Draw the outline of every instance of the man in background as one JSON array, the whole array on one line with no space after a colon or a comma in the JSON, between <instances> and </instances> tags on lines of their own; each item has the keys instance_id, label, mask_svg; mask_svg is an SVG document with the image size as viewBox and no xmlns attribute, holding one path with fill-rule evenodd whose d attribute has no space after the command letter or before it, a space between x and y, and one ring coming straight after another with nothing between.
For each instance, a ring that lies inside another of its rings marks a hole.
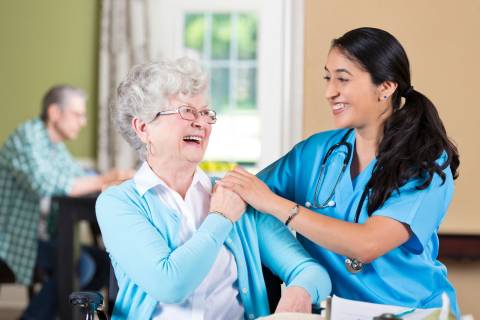
<instances>
[{"instance_id":1,"label":"man in background","mask_svg":"<svg viewBox=\"0 0 480 320\"><path fill-rule=\"evenodd\" d=\"M4 268L4 272L10 272L16 282L27 286L32 283L33 271L35 266L47 272L47 276L39 293L33 297L21 319L54 319L56 312L56 285L54 273L56 250L56 244L52 232L48 232L47 221L54 216L53 212L49 214L49 199L53 196L78 196L100 191L103 186L122 179L129 178L130 173L117 170L112 170L103 175L89 175L75 162L63 142L75 139L86 124L86 94L81 89L66 85L59 85L51 88L44 96L40 116L22 124L9 136L0 151L0 263ZM90 250L90 254L82 250L78 268L81 287L87 287L102 267L108 269L108 261L104 253L99 255ZM95 286L101 286L97 278ZM100 289L89 286L89 289Z\"/></svg>"}]
</instances>

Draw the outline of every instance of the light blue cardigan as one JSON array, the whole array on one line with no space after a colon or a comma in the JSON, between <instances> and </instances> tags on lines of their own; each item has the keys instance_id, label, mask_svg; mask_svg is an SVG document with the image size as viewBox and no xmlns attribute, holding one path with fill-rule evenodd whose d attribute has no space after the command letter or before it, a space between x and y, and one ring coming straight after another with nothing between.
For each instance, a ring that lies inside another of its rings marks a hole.
<instances>
[{"instance_id":1,"label":"light blue cardigan","mask_svg":"<svg viewBox=\"0 0 480 320\"><path fill-rule=\"evenodd\" d=\"M158 302L173 304L182 302L194 291L211 269L221 247L225 244L234 256L237 263L239 296L245 310L245 318L250 319L269 314L269 305L261 267L262 262L283 280L289 286L295 285L305 288L309 293L315 305L328 296L331 290L331 282L326 270L311 258L286 227L274 217L250 209L233 225L224 217L210 213L191 238L181 246L179 242L179 213L168 208L161 202L153 189L148 190L142 197L138 192L132 179L120 185L110 188L101 194L96 205L97 216L106 248L110 255L119 287L119 290L113 314L113 319L151 319Z\"/></svg>"}]
</instances>

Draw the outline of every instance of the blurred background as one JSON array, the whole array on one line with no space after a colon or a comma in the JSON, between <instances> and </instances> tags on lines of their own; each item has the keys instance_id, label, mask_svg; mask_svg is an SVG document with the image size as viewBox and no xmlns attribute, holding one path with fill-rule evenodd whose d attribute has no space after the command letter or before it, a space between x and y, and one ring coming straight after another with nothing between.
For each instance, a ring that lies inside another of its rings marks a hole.
<instances>
[{"instance_id":1,"label":"blurred background","mask_svg":"<svg viewBox=\"0 0 480 320\"><path fill-rule=\"evenodd\" d=\"M412 84L435 103L451 138L457 143L461 155L460 177L456 182L456 193L448 214L441 228L441 233L470 239L457 245L469 252L452 258L446 255L443 261L449 269L449 276L457 289L461 311L480 317L478 290L480 283L480 216L478 211L476 182L480 177L477 167L480 154L480 144L474 131L480 118L478 99L480 64L480 0L436 0L389 2L378 0L353 1L293 0L211 0L0 0L0 144L21 122L38 115L42 96L49 87L58 83L68 83L85 89L88 93L88 124L78 139L66 145L78 160L101 171L114 167L134 167L137 160L109 123L108 99L131 65L145 61L189 55L201 60L211 76L210 83L211 104L219 114L219 120L214 129L204 168L213 173L221 173L237 162L255 171L262 168L285 153L297 142L315 132L332 128L330 110L324 98L323 66L331 40L356 27L369 26L383 28L397 37L408 52L412 71ZM4 310L21 310L26 303L25 287L0 284L0 319L8 319L12 314Z\"/></svg>"}]
</instances>

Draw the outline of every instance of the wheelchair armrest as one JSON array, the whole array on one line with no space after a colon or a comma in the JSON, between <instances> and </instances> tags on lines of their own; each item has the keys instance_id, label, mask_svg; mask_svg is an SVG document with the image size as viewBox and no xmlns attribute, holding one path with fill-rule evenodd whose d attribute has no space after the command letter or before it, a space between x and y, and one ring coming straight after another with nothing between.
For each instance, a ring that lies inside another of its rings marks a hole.
<instances>
[{"instance_id":1,"label":"wheelchair armrest","mask_svg":"<svg viewBox=\"0 0 480 320\"><path fill-rule=\"evenodd\" d=\"M83 292L74 292L69 295L69 300L71 305L80 307L82 314L86 314L86 319L94 319L94 314L96 313L99 320L107 320L108 318L106 314L103 309L103 296L97 292L92 292L87 291Z\"/></svg>"},{"instance_id":2,"label":"wheelchair armrest","mask_svg":"<svg viewBox=\"0 0 480 320\"><path fill-rule=\"evenodd\" d=\"M103 304L103 297L100 293L96 292L90 292L86 291L84 292L74 292L70 294L69 298L70 304L75 305L93 305L95 310L98 306Z\"/></svg>"}]
</instances>

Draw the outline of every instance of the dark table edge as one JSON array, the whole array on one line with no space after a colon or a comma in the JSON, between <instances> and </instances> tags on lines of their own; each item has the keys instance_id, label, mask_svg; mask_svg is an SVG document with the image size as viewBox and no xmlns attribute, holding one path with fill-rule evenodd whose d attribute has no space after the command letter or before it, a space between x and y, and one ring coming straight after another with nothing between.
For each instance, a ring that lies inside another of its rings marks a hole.
<instances>
[{"instance_id":1,"label":"dark table edge","mask_svg":"<svg viewBox=\"0 0 480 320\"><path fill-rule=\"evenodd\" d=\"M443 233L439 233L440 246L438 258L440 260L444 259L463 260L480 260L480 234L465 234Z\"/></svg>"}]
</instances>

